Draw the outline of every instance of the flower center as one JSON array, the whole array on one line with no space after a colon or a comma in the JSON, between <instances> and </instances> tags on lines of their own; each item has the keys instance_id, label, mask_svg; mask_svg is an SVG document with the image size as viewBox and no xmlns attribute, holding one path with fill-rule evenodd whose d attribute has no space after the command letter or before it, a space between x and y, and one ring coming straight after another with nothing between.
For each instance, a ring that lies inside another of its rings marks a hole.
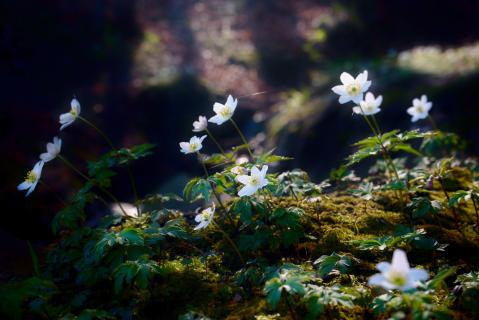
<instances>
[{"instance_id":1,"label":"flower center","mask_svg":"<svg viewBox=\"0 0 479 320\"><path fill-rule=\"evenodd\" d=\"M190 146L191 150L197 150L199 145L195 142L191 143Z\"/></svg>"},{"instance_id":2,"label":"flower center","mask_svg":"<svg viewBox=\"0 0 479 320\"><path fill-rule=\"evenodd\" d=\"M259 185L259 181L258 177L256 177L254 176L250 178L250 184L254 186L255 186Z\"/></svg>"},{"instance_id":3,"label":"flower center","mask_svg":"<svg viewBox=\"0 0 479 320\"><path fill-rule=\"evenodd\" d=\"M348 85L347 84L346 89L347 93L352 96L357 95L360 91L360 87L357 83L353 83Z\"/></svg>"},{"instance_id":4,"label":"flower center","mask_svg":"<svg viewBox=\"0 0 479 320\"><path fill-rule=\"evenodd\" d=\"M401 287L405 285L407 281L406 277L400 272L394 271L390 271L388 275L388 278L391 283L399 287Z\"/></svg>"},{"instance_id":5,"label":"flower center","mask_svg":"<svg viewBox=\"0 0 479 320\"><path fill-rule=\"evenodd\" d=\"M416 109L418 113L424 113L424 109L422 105L418 105L417 107L416 105Z\"/></svg>"},{"instance_id":6,"label":"flower center","mask_svg":"<svg viewBox=\"0 0 479 320\"><path fill-rule=\"evenodd\" d=\"M231 116L231 111L229 107L225 106L220 110L220 115L226 118Z\"/></svg>"},{"instance_id":7,"label":"flower center","mask_svg":"<svg viewBox=\"0 0 479 320\"><path fill-rule=\"evenodd\" d=\"M79 116L78 115L78 113L75 109L71 109L70 112L71 115L75 117Z\"/></svg>"},{"instance_id":8,"label":"flower center","mask_svg":"<svg viewBox=\"0 0 479 320\"><path fill-rule=\"evenodd\" d=\"M30 183L34 183L36 181L37 177L37 176L33 171L29 171L27 174L26 178L25 176L25 181L29 182Z\"/></svg>"}]
</instances>

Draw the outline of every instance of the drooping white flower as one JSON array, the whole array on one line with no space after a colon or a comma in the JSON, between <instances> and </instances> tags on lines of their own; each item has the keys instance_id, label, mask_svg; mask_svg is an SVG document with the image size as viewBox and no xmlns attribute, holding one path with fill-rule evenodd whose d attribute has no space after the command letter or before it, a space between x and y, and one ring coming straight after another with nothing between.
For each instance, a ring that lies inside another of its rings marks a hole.
<instances>
[{"instance_id":1,"label":"drooping white flower","mask_svg":"<svg viewBox=\"0 0 479 320\"><path fill-rule=\"evenodd\" d=\"M21 191L24 190L28 189L28 190L25 196L27 197L32 192L33 192L40 179L42 170L44 163L43 161L38 161L40 162L37 162L32 170L28 172L25 178L24 182L23 182L17 186L17 190Z\"/></svg>"},{"instance_id":2,"label":"drooping white flower","mask_svg":"<svg viewBox=\"0 0 479 320\"><path fill-rule=\"evenodd\" d=\"M216 102L213 107L214 111L217 114L208 120L208 122L217 123L215 124L220 125L229 120L233 115L237 105L238 101L237 99L232 99L234 98L230 95L229 95L225 104L223 104Z\"/></svg>"},{"instance_id":3,"label":"drooping white flower","mask_svg":"<svg viewBox=\"0 0 479 320\"><path fill-rule=\"evenodd\" d=\"M352 101L358 104L363 100L363 95L369 88L372 82L368 80L367 81L368 73L366 70L361 73L355 78L348 73L344 72L340 75L340 79L342 83L342 85L333 86L332 91L340 96L339 99L339 103L342 104Z\"/></svg>"},{"instance_id":4,"label":"drooping white flower","mask_svg":"<svg viewBox=\"0 0 479 320\"><path fill-rule=\"evenodd\" d=\"M429 112L432 107L432 102L428 102L427 100L427 96L422 94L421 99L416 99L418 98L413 99L413 106L407 109L407 113L412 116L411 121L414 122L418 121L420 119L424 119L429 116Z\"/></svg>"},{"instance_id":5,"label":"drooping white flower","mask_svg":"<svg viewBox=\"0 0 479 320\"><path fill-rule=\"evenodd\" d=\"M81 110L80 102L76 99L74 97L71 101L71 110L67 113L61 114L59 118L59 121L61 125L60 130L62 130L73 123L80 114Z\"/></svg>"},{"instance_id":6,"label":"drooping white flower","mask_svg":"<svg viewBox=\"0 0 479 320\"><path fill-rule=\"evenodd\" d=\"M420 281L426 281L429 277L427 271L420 269L410 268L406 253L402 250L396 249L393 254L392 263L384 262L377 263L376 268L381 272L370 277L368 283L371 286L380 286L387 290L397 289L403 291L409 290L417 287Z\"/></svg>"},{"instance_id":7,"label":"drooping white flower","mask_svg":"<svg viewBox=\"0 0 479 320\"><path fill-rule=\"evenodd\" d=\"M196 216L195 221L199 224L193 230L197 230L205 228L211 223L214 217L215 210L215 206L213 204L213 207L208 208L201 211L201 213Z\"/></svg>"},{"instance_id":8,"label":"drooping white flower","mask_svg":"<svg viewBox=\"0 0 479 320\"><path fill-rule=\"evenodd\" d=\"M115 203L110 206L111 211L112 211L115 216L122 216L126 214L128 216L134 218L138 218L138 212L137 207L129 203L125 203L121 202L123 203Z\"/></svg>"},{"instance_id":9,"label":"drooping white flower","mask_svg":"<svg viewBox=\"0 0 479 320\"><path fill-rule=\"evenodd\" d=\"M381 109L379 108L381 104L383 99L381 95L379 95L376 99L374 96L371 92L367 92L365 96L365 99L360 102L358 106L353 107L353 112L357 114L366 115L373 115L381 111Z\"/></svg>"},{"instance_id":10,"label":"drooping white flower","mask_svg":"<svg viewBox=\"0 0 479 320\"><path fill-rule=\"evenodd\" d=\"M208 136L205 135L199 138L197 136L193 136L190 140L189 142L180 142L179 144L181 149L180 151L185 154L193 153L197 152L202 149L202 144L203 140Z\"/></svg>"},{"instance_id":11,"label":"drooping white flower","mask_svg":"<svg viewBox=\"0 0 479 320\"><path fill-rule=\"evenodd\" d=\"M193 124L193 132L201 132L207 129L208 121L206 117L204 116L199 116L199 117L198 121L194 121Z\"/></svg>"},{"instance_id":12,"label":"drooping white flower","mask_svg":"<svg viewBox=\"0 0 479 320\"><path fill-rule=\"evenodd\" d=\"M238 196L242 197L245 196L250 196L257 192L260 189L264 187L268 184L268 180L266 178L266 174L268 169L268 165L264 165L260 171L255 165L251 169L250 175L241 175L237 176L236 180L244 185L244 187L238 191Z\"/></svg>"},{"instance_id":13,"label":"drooping white flower","mask_svg":"<svg viewBox=\"0 0 479 320\"><path fill-rule=\"evenodd\" d=\"M45 163L55 159L60 152L61 150L62 140L57 137L53 137L53 143L47 143L47 152L40 155L40 159L44 161Z\"/></svg>"}]
</instances>

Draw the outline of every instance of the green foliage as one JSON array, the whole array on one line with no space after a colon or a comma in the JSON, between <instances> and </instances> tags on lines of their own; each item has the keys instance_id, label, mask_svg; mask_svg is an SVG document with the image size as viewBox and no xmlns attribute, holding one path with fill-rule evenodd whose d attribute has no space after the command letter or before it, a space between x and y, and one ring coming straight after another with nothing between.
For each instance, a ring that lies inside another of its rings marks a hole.
<instances>
[{"instance_id":1,"label":"green foliage","mask_svg":"<svg viewBox=\"0 0 479 320\"><path fill-rule=\"evenodd\" d=\"M358 163L368 158L378 156L385 150L390 153L400 152L400 151L412 154L417 156L421 156L420 152L413 148L409 142L418 139L422 139L427 136L429 136L433 133L421 133L417 130L409 131L402 133L398 130L394 130L383 134L379 137L374 136L366 138L354 144L358 149L355 153L349 156L347 165L350 166Z\"/></svg>"},{"instance_id":2,"label":"green foliage","mask_svg":"<svg viewBox=\"0 0 479 320\"><path fill-rule=\"evenodd\" d=\"M0 307L0 314L8 315L12 319L25 319L24 315L28 308L27 308L26 304L35 298L37 300L41 303L47 300L58 291L56 286L53 281L36 277L32 277L21 281L7 283L1 286L0 287Z\"/></svg>"},{"instance_id":3,"label":"green foliage","mask_svg":"<svg viewBox=\"0 0 479 320\"><path fill-rule=\"evenodd\" d=\"M407 319L409 314L409 318L417 320L440 319L450 319L450 312L446 305L441 304L436 298L433 291L415 291L410 293L384 294L379 296L374 299L371 305L374 312L377 316L383 315L387 315L392 319Z\"/></svg>"},{"instance_id":4,"label":"green foliage","mask_svg":"<svg viewBox=\"0 0 479 320\"><path fill-rule=\"evenodd\" d=\"M196 177L189 181L186 185L183 192L183 198L187 201L191 202L196 200L200 198L205 199L203 200L208 201L210 197L210 193L212 192L210 183L207 180Z\"/></svg>"},{"instance_id":5,"label":"green foliage","mask_svg":"<svg viewBox=\"0 0 479 320\"><path fill-rule=\"evenodd\" d=\"M457 285L456 290L460 295L459 301L460 305L468 311L472 313L475 317L479 316L479 306L477 302L479 299L479 272L473 271L466 274L459 275L455 281Z\"/></svg>"},{"instance_id":6,"label":"green foliage","mask_svg":"<svg viewBox=\"0 0 479 320\"><path fill-rule=\"evenodd\" d=\"M442 208L442 206L439 201L435 200L431 200L425 197L416 197L406 206L411 210L413 218L421 218L429 214L433 216L439 213Z\"/></svg>"},{"instance_id":7,"label":"green foliage","mask_svg":"<svg viewBox=\"0 0 479 320\"><path fill-rule=\"evenodd\" d=\"M325 278L326 276L333 275L337 275L342 273L346 273L348 269L352 263L352 259L347 255L342 255L334 253L330 255L324 255L317 259L314 263L318 265L318 270L320 278Z\"/></svg>"},{"instance_id":8,"label":"green foliage","mask_svg":"<svg viewBox=\"0 0 479 320\"><path fill-rule=\"evenodd\" d=\"M305 296L304 301L307 307L308 311L308 319L316 319L327 307L331 307L340 306L348 308L354 308L354 301L355 297L348 293L344 292L344 288L337 285L331 287L312 285L311 284L307 286L307 292Z\"/></svg>"},{"instance_id":9,"label":"green foliage","mask_svg":"<svg viewBox=\"0 0 479 320\"><path fill-rule=\"evenodd\" d=\"M432 250L443 251L447 245L440 244L435 240L429 237L427 237L424 229L413 229L402 226L397 229L394 235L390 235L382 237L351 241L352 243L358 245L359 250L383 250L387 249L391 250L400 247L404 247L407 245L411 245L417 249Z\"/></svg>"},{"instance_id":10,"label":"green foliage","mask_svg":"<svg viewBox=\"0 0 479 320\"><path fill-rule=\"evenodd\" d=\"M125 285L134 284L137 288L142 289L147 289L149 280L153 277L154 274L160 273L161 269L157 262L149 260L147 256L142 256L139 260L133 261L127 261L117 266L113 272L114 284L114 288L116 293L123 291Z\"/></svg>"}]
</instances>

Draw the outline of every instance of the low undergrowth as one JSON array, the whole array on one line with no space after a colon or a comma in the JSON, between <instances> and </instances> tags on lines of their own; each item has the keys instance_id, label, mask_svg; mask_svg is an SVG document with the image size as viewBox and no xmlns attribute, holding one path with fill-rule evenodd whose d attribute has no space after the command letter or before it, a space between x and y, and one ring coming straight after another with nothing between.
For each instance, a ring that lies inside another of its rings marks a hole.
<instances>
[{"instance_id":1,"label":"low undergrowth","mask_svg":"<svg viewBox=\"0 0 479 320\"><path fill-rule=\"evenodd\" d=\"M122 166L131 171L130 165L153 152L152 144L118 149L106 138L112 150L97 161L88 164L89 173L82 173L60 154L61 141L55 140L40 164L28 175L22 187L34 190L45 162L58 158L85 179L85 184L52 221L52 229L59 239L49 247L47 258L39 264L32 250L35 274L28 279L15 279L0 286L0 312L9 318L74 319L315 319L471 319L479 317L479 218L477 209L479 169L475 159L457 157L463 142L455 135L437 130L428 132L394 130L383 134L369 110L378 108L382 100L373 96L361 102L354 112L363 115L374 135L358 142L355 151L340 168L331 172L330 178L319 183L312 182L303 170L269 173L269 167L288 158L268 152L259 153L252 149L232 118L237 102L231 96L225 104L215 104L215 116L209 121L219 125L230 120L245 143L226 153L208 129L206 117L194 122L194 132L204 131L206 135L180 144L182 153L196 155L204 170L204 176L194 178L186 185L182 195L154 194L137 200L131 205L120 203L109 190L111 179ZM115 209L106 206L103 220L93 225L88 219L88 204L97 201L108 203L103 196L116 203ZM351 167L364 160L372 164L366 177L357 177ZM217 145L220 153L207 155L200 153L207 135ZM77 100L68 116L60 119L63 127L70 125L81 113ZM135 193L134 179L130 179ZM333 89L341 94L344 89Z\"/></svg>"}]
</instances>

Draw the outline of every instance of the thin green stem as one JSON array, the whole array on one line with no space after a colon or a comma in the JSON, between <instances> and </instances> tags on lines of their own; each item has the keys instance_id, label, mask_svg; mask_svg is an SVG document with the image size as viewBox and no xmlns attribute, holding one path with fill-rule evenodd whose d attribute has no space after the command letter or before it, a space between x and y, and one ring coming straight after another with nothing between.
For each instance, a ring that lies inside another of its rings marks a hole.
<instances>
[{"instance_id":1,"label":"thin green stem","mask_svg":"<svg viewBox=\"0 0 479 320\"><path fill-rule=\"evenodd\" d=\"M428 118L431 123L432 126L434 130L439 131L440 131L438 127L436 122L431 115L428 114Z\"/></svg>"},{"instance_id":2,"label":"thin green stem","mask_svg":"<svg viewBox=\"0 0 479 320\"><path fill-rule=\"evenodd\" d=\"M442 178L438 178L439 183L448 203L449 203L450 199L449 195L445 188ZM455 224L456 227L459 231L459 217L454 207L452 207L451 210L453 212Z\"/></svg>"},{"instance_id":3,"label":"thin green stem","mask_svg":"<svg viewBox=\"0 0 479 320\"><path fill-rule=\"evenodd\" d=\"M42 180L40 178L39 183L48 189L57 199L62 205L67 206L68 206L68 203L64 200L63 199L53 188Z\"/></svg>"},{"instance_id":4,"label":"thin green stem","mask_svg":"<svg viewBox=\"0 0 479 320\"><path fill-rule=\"evenodd\" d=\"M31 240L26 240L29 251L30 256L32 260L32 264L35 275L38 276L40 275L39 264L38 256L37 256L36 252L33 247L30 241Z\"/></svg>"},{"instance_id":5,"label":"thin green stem","mask_svg":"<svg viewBox=\"0 0 479 320\"><path fill-rule=\"evenodd\" d=\"M205 175L206 179L210 185L213 193L218 203L224 212L225 216L227 213L227 211L215 189L214 185L212 183L209 179L209 174L205 163L201 160L201 156L199 152L197 152L198 159L199 161L202 165Z\"/></svg>"},{"instance_id":6,"label":"thin green stem","mask_svg":"<svg viewBox=\"0 0 479 320\"><path fill-rule=\"evenodd\" d=\"M238 256L240 260L243 265L245 264L245 262L238 248L234 242L225 231L223 231L219 225L214 222L212 222L217 228L217 230L221 232L224 237L230 244Z\"/></svg>"},{"instance_id":7,"label":"thin green stem","mask_svg":"<svg viewBox=\"0 0 479 320\"><path fill-rule=\"evenodd\" d=\"M210 131L206 128L205 129L205 130L210 139L212 140L220 151L223 156L224 156L226 160L227 158L226 154L224 150L219 143L214 137Z\"/></svg>"},{"instance_id":8,"label":"thin green stem","mask_svg":"<svg viewBox=\"0 0 479 320\"><path fill-rule=\"evenodd\" d=\"M113 143L104 132L91 122L88 120L80 116L78 116L78 118L94 129L107 143L113 151L117 150ZM136 205L138 215L140 215L140 210L138 204L139 199L136 185L131 169L130 164L128 164L127 169L130 182L134 196L135 200L135 207Z\"/></svg>"},{"instance_id":9,"label":"thin green stem","mask_svg":"<svg viewBox=\"0 0 479 320\"><path fill-rule=\"evenodd\" d=\"M91 178L84 174L78 169L68 160L64 157L60 155L56 156L62 161L71 169L79 175L84 179L89 182L93 182ZM125 217L126 218L130 218L121 204L121 202L110 192L106 189L98 185L97 186L98 188L108 196L115 202L117 203Z\"/></svg>"},{"instance_id":10,"label":"thin green stem","mask_svg":"<svg viewBox=\"0 0 479 320\"><path fill-rule=\"evenodd\" d=\"M360 104L359 107L364 118L367 123L372 131L376 136L381 147L384 160L386 164L386 166L391 168L395 177L399 182L400 180L399 175L397 170L392 159L389 154L388 150L385 147L382 141L381 136L382 135L378 124L374 115L372 115L373 122L371 122L365 114ZM401 190L398 197L400 202L401 210L403 213L405 206L403 196L403 191Z\"/></svg>"},{"instance_id":11,"label":"thin green stem","mask_svg":"<svg viewBox=\"0 0 479 320\"><path fill-rule=\"evenodd\" d=\"M479 214L475 198L475 196L476 195L472 194L471 199L475 210L476 220L476 229L479 229Z\"/></svg>"},{"instance_id":12,"label":"thin green stem","mask_svg":"<svg viewBox=\"0 0 479 320\"><path fill-rule=\"evenodd\" d=\"M250 148L249 144L246 139L245 137L236 123L233 119L234 118L230 118L230 120L233 125L240 136L244 145L245 145L252 160L254 159L254 156Z\"/></svg>"}]
</instances>

